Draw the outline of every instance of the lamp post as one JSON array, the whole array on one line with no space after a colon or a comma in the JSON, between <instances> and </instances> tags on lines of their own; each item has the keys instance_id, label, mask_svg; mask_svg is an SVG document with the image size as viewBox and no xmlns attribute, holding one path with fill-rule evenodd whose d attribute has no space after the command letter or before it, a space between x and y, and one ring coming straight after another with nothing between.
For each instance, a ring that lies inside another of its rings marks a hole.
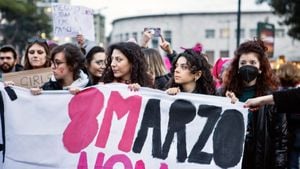
<instances>
[{"instance_id":1,"label":"lamp post","mask_svg":"<svg viewBox=\"0 0 300 169\"><path fill-rule=\"evenodd\" d=\"M240 28L241 14L241 0L238 0L238 4L237 19L237 25L236 38L236 42L237 42L236 46L238 47L240 43Z\"/></svg>"}]
</instances>

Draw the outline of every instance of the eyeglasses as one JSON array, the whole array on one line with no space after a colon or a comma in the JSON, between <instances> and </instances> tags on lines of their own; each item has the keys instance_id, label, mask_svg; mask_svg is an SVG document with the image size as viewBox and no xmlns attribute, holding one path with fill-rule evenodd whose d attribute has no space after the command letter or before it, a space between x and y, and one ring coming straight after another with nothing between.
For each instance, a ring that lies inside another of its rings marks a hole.
<instances>
[{"instance_id":1,"label":"eyeglasses","mask_svg":"<svg viewBox=\"0 0 300 169\"><path fill-rule=\"evenodd\" d=\"M65 63L67 62L55 61L51 61L51 66L52 64L54 68L56 68L60 65L64 63Z\"/></svg>"},{"instance_id":2,"label":"eyeglasses","mask_svg":"<svg viewBox=\"0 0 300 169\"><path fill-rule=\"evenodd\" d=\"M47 43L47 41L48 40L37 37L33 37L29 39L28 38L28 43L37 43L35 42L40 43Z\"/></svg>"},{"instance_id":3,"label":"eyeglasses","mask_svg":"<svg viewBox=\"0 0 300 169\"><path fill-rule=\"evenodd\" d=\"M4 59L8 60L12 60L14 58L12 57L7 56L5 57L0 57L0 60L6 60Z\"/></svg>"},{"instance_id":4,"label":"eyeglasses","mask_svg":"<svg viewBox=\"0 0 300 169\"><path fill-rule=\"evenodd\" d=\"M44 52L43 50L29 50L28 53L31 54L35 54L35 52L40 55L45 53Z\"/></svg>"}]
</instances>

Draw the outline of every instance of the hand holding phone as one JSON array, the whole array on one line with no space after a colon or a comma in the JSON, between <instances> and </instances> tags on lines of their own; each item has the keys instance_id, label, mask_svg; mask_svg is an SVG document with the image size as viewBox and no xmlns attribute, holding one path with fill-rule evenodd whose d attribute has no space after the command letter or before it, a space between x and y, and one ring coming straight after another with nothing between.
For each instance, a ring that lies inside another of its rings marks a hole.
<instances>
[{"instance_id":1,"label":"hand holding phone","mask_svg":"<svg viewBox=\"0 0 300 169\"><path fill-rule=\"evenodd\" d=\"M160 28L156 28L150 27L148 28L144 28L144 31L148 31L149 32L155 37L160 37L161 33L161 29Z\"/></svg>"}]
</instances>

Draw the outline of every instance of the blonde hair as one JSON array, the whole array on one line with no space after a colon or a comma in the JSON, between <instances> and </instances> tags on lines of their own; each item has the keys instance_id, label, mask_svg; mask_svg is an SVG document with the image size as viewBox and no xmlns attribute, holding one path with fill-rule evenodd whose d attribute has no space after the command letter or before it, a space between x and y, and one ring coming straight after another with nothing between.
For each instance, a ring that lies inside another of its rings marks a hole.
<instances>
[{"instance_id":1,"label":"blonde hair","mask_svg":"<svg viewBox=\"0 0 300 169\"><path fill-rule=\"evenodd\" d=\"M279 69L277 70L276 74L280 81L282 87L295 87L300 81L300 70L294 64L290 63L286 63L286 64L281 65Z\"/></svg>"},{"instance_id":2,"label":"blonde hair","mask_svg":"<svg viewBox=\"0 0 300 169\"><path fill-rule=\"evenodd\" d=\"M163 61L162 57L158 51L158 50L151 48L146 48L148 49L143 49L143 52L147 62L148 66L148 71L154 75L156 77L162 76L168 73Z\"/></svg>"}]
</instances>

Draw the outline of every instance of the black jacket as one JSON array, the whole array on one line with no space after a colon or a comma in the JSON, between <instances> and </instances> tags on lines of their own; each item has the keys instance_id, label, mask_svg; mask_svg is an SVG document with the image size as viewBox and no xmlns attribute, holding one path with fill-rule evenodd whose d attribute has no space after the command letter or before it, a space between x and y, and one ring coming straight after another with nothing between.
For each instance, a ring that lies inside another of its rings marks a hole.
<instances>
[{"instance_id":1,"label":"black jacket","mask_svg":"<svg viewBox=\"0 0 300 169\"><path fill-rule=\"evenodd\" d=\"M155 88L161 90L165 90L165 87L166 85L169 81L171 77L171 74L169 73L167 74L162 76L156 77L155 78Z\"/></svg>"},{"instance_id":2,"label":"black jacket","mask_svg":"<svg viewBox=\"0 0 300 169\"><path fill-rule=\"evenodd\" d=\"M298 87L299 88L282 91L278 91L273 93L273 96L275 104L276 105L279 112L292 113L300 113L300 88Z\"/></svg>"},{"instance_id":3,"label":"black jacket","mask_svg":"<svg viewBox=\"0 0 300 169\"><path fill-rule=\"evenodd\" d=\"M242 167L244 169L286 169L287 167L288 131L286 114L276 112L276 107L272 105L268 105L261 108L258 112L254 112L253 115L252 122L250 122L247 131L248 132L246 137L244 153Z\"/></svg>"},{"instance_id":4,"label":"black jacket","mask_svg":"<svg viewBox=\"0 0 300 169\"><path fill-rule=\"evenodd\" d=\"M22 71L24 70L24 67L22 65L18 64L16 64L15 67L15 72Z\"/></svg>"},{"instance_id":5,"label":"black jacket","mask_svg":"<svg viewBox=\"0 0 300 169\"><path fill-rule=\"evenodd\" d=\"M52 81L51 78L49 81L44 84L41 88L44 90L63 90L63 89L62 85L59 85L61 84L56 81Z\"/></svg>"}]
</instances>

